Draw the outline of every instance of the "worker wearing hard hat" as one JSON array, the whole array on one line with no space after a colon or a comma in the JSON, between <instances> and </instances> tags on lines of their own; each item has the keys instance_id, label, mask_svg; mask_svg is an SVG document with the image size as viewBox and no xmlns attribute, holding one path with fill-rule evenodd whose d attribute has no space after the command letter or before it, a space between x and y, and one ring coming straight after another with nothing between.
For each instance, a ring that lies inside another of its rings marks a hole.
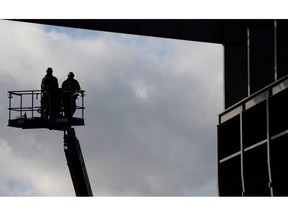
<instances>
[{"instance_id":1,"label":"worker wearing hard hat","mask_svg":"<svg viewBox=\"0 0 288 216\"><path fill-rule=\"evenodd\" d=\"M79 83L74 77L75 76L73 72L69 72L67 78L62 84L63 101L64 109L64 116L69 118L73 116L75 112L76 108L76 101L78 94L75 94L81 90Z\"/></svg>"},{"instance_id":2,"label":"worker wearing hard hat","mask_svg":"<svg viewBox=\"0 0 288 216\"><path fill-rule=\"evenodd\" d=\"M59 111L60 107L60 100L61 99L57 100L58 90L58 79L52 75L53 71L51 67L47 67L46 74L44 78L42 79L41 86L42 95L41 100L41 116L47 118L50 116L56 115L58 109Z\"/></svg>"}]
</instances>

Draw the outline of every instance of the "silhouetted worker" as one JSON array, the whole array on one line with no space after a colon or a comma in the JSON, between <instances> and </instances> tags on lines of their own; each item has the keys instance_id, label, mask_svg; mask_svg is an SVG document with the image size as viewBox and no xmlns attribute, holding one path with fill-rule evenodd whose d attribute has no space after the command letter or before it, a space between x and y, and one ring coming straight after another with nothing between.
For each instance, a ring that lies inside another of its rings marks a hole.
<instances>
[{"instance_id":1,"label":"silhouetted worker","mask_svg":"<svg viewBox=\"0 0 288 216\"><path fill-rule=\"evenodd\" d=\"M48 117L48 116L52 117L55 116L60 109L60 98L58 84L58 79L52 75L53 71L51 67L47 68L45 77L42 79L41 86L42 95L41 102L41 117L49 118Z\"/></svg>"},{"instance_id":2,"label":"silhouetted worker","mask_svg":"<svg viewBox=\"0 0 288 216\"><path fill-rule=\"evenodd\" d=\"M75 112L76 108L76 101L78 94L76 93L80 91L80 89L81 89L78 81L74 79L74 75L75 76L73 72L69 72L68 74L68 78L62 83L63 101L64 109L64 113L65 117L69 117L69 118L73 116Z\"/></svg>"}]
</instances>

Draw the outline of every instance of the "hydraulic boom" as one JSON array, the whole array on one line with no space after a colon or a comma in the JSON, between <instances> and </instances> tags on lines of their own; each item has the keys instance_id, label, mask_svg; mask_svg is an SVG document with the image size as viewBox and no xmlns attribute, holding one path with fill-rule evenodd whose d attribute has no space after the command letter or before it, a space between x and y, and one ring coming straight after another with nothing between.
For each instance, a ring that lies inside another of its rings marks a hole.
<instances>
[{"instance_id":1,"label":"hydraulic boom","mask_svg":"<svg viewBox=\"0 0 288 216\"><path fill-rule=\"evenodd\" d=\"M64 133L64 150L67 162L71 176L75 191L77 197L78 196L93 196L85 164L80 145L78 140L76 136L75 135L75 130L72 128L68 128Z\"/></svg>"}]
</instances>

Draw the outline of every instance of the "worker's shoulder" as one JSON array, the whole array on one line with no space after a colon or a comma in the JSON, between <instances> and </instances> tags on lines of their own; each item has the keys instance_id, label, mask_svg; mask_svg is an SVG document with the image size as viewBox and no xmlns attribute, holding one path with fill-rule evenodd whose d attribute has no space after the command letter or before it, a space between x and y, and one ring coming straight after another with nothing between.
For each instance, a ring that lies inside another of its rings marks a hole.
<instances>
[{"instance_id":1,"label":"worker's shoulder","mask_svg":"<svg viewBox=\"0 0 288 216\"><path fill-rule=\"evenodd\" d=\"M67 84L68 82L67 78L66 80L64 80L62 84Z\"/></svg>"}]
</instances>

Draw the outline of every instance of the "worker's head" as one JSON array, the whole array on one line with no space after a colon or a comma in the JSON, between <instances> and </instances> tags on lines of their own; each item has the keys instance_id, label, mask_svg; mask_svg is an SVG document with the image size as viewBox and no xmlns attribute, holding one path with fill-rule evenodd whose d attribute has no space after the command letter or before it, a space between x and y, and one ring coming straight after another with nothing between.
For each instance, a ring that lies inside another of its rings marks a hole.
<instances>
[{"instance_id":1,"label":"worker's head","mask_svg":"<svg viewBox=\"0 0 288 216\"><path fill-rule=\"evenodd\" d=\"M68 78L74 78L74 76L75 76L73 72L69 72L68 74Z\"/></svg>"},{"instance_id":2,"label":"worker's head","mask_svg":"<svg viewBox=\"0 0 288 216\"><path fill-rule=\"evenodd\" d=\"M46 72L48 75L52 75L53 71L51 67L48 67L46 71Z\"/></svg>"}]
</instances>

